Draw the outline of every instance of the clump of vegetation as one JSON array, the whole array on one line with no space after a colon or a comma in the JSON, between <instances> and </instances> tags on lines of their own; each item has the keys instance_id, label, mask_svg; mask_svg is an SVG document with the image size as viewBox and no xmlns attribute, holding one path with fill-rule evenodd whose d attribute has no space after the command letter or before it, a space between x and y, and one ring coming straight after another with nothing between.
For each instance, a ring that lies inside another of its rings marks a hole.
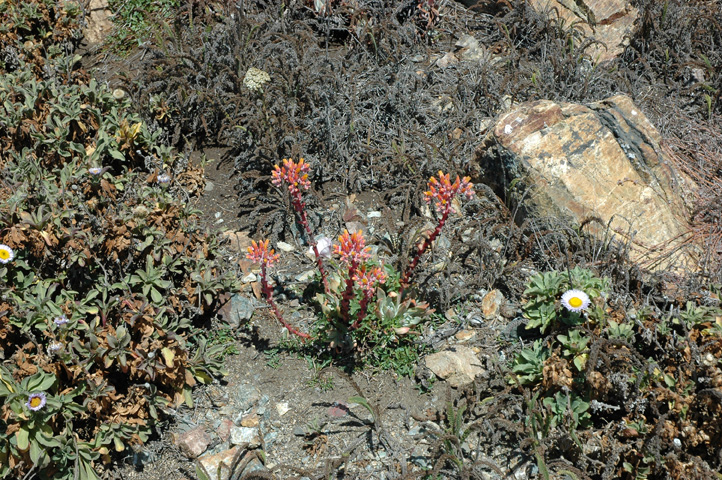
<instances>
[{"instance_id":1,"label":"clump of vegetation","mask_svg":"<svg viewBox=\"0 0 722 480\"><path fill-rule=\"evenodd\" d=\"M26 52L0 62L0 143L2 150L0 192L0 338L0 414L3 426L0 436L0 478L37 474L54 478L97 479L96 469L111 460L111 454L146 441L168 407L192 403L191 387L222 373L223 345L208 346L203 330L218 307L217 294L234 287L236 281L218 261L218 243L199 227L198 215L185 200L199 182L199 172L161 143L133 111L124 90L111 91L83 73L72 50L53 54L59 46L26 50L50 37L70 38L77 25L77 5L71 2L2 2L1 13L15 23L3 23L3 37L11 51Z\"/></svg>"},{"instance_id":2,"label":"clump of vegetation","mask_svg":"<svg viewBox=\"0 0 722 480\"><path fill-rule=\"evenodd\" d=\"M275 166L274 183L278 186L285 185L292 199L293 208L306 234L318 268L323 290L314 297L320 309L320 321L313 336L299 330L287 322L273 299L273 291L268 282L268 269L281 257L268 247L269 241L253 242L246 257L260 265L262 291L276 318L289 332L303 339L316 339L323 347L339 353L350 353L372 359L383 358L382 365L394 367L398 371L410 375L412 363L418 358L418 350L409 339L411 330L432 313L427 304L417 303L409 294L415 269L421 258L441 232L460 197L473 198L474 191L468 177L451 182L450 175L439 172L439 178L431 177L425 196L427 203L433 203L439 215L436 226L417 247L403 275L399 275L392 265L385 265L377 256L373 259L362 230L350 234L346 229L334 246L330 241L316 242L310 228L302 191L311 187L308 179L309 165L302 159L297 162L284 158L283 167ZM326 271L325 263L331 261L331 245L333 255L339 255L340 261L330 273ZM394 355L379 352L391 350L399 357L391 360Z\"/></svg>"},{"instance_id":3,"label":"clump of vegetation","mask_svg":"<svg viewBox=\"0 0 722 480\"><path fill-rule=\"evenodd\" d=\"M149 42L160 37L164 29L170 29L168 25L181 5L181 0L109 0L108 5L114 14L113 19L115 28L106 42L116 53L127 54L135 48L144 46Z\"/></svg>"},{"instance_id":4,"label":"clump of vegetation","mask_svg":"<svg viewBox=\"0 0 722 480\"><path fill-rule=\"evenodd\" d=\"M665 309L625 298L608 278L598 278L591 270L577 267L566 271L553 271L532 275L528 284L524 314L528 321L529 343L522 343L509 364L506 389L492 379L479 383L462 393L443 416L448 431L432 434L438 441L436 472L458 471L462 473L497 468L492 450L485 445L501 442L519 447L515 454L530 459L543 479L565 474L574 478L642 478L714 479L721 466L716 445L722 434L721 412L718 391L722 376L722 315L716 290L708 292L711 302L702 298Z\"/></svg>"}]
</instances>

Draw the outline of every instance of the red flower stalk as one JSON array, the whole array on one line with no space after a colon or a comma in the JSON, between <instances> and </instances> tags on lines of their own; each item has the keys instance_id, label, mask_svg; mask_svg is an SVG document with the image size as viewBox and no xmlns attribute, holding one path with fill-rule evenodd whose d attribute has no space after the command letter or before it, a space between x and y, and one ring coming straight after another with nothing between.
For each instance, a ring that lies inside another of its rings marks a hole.
<instances>
[{"instance_id":1,"label":"red flower stalk","mask_svg":"<svg viewBox=\"0 0 722 480\"><path fill-rule=\"evenodd\" d=\"M377 285L385 283L387 277L383 269L377 266L369 269L365 265L357 269L353 279L363 292L363 297L360 303L360 308L355 322L350 328L350 330L356 330L367 314L368 304L373 297Z\"/></svg>"},{"instance_id":2,"label":"red flower stalk","mask_svg":"<svg viewBox=\"0 0 722 480\"><path fill-rule=\"evenodd\" d=\"M358 231L351 235L346 229L338 239L339 244L334 246L334 254L341 255L341 261L348 265L348 274L346 278L346 287L342 295L341 310L341 315L347 327L349 323L349 316L350 303L354 295L354 278L361 262L365 261L370 257L369 248L365 246L365 240L361 231Z\"/></svg>"},{"instance_id":3,"label":"red flower stalk","mask_svg":"<svg viewBox=\"0 0 722 480\"><path fill-rule=\"evenodd\" d=\"M461 180L458 175L453 183L450 180L450 175L439 171L439 181L432 176L428 183L429 190L424 193L425 201L429 204L434 200L434 205L437 212L440 216L439 221L434 231L424 241L418 248L416 253L412 261L407 268L401 282L402 286L408 285L412 274L418 263L421 257L436 238L445 224L450 213L454 211L452 204L454 197L458 195L462 195L469 199L473 198L474 194L473 186L470 182L470 177L465 177Z\"/></svg>"},{"instance_id":4,"label":"red flower stalk","mask_svg":"<svg viewBox=\"0 0 722 480\"><path fill-rule=\"evenodd\" d=\"M302 197L302 190L308 190L311 185L308 179L308 173L311 167L301 158L297 164L291 159L283 159L283 167L275 165L272 174L273 178L272 183L279 188L285 182L288 186L288 190L290 194L293 207L301 224L306 232L308 241L312 248L326 293L330 292L326 273L321 256L318 249L317 244L311 231Z\"/></svg>"},{"instance_id":5,"label":"red flower stalk","mask_svg":"<svg viewBox=\"0 0 722 480\"><path fill-rule=\"evenodd\" d=\"M267 269L271 267L280 259L280 255L275 253L273 249L268 250L269 240L258 242L252 240L252 245L248 248L248 252L246 256L248 259L261 265L261 280L262 290L267 302L278 320L289 332L305 339L310 338L310 335L297 330L285 321L278 307L273 300L273 290L270 286L267 279Z\"/></svg>"}]
</instances>

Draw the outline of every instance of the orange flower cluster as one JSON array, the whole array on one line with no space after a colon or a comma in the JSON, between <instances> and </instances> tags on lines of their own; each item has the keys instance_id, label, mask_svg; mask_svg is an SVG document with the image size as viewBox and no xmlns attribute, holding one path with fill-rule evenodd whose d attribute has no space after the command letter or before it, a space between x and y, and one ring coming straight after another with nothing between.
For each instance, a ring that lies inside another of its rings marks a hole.
<instances>
[{"instance_id":1,"label":"orange flower cluster","mask_svg":"<svg viewBox=\"0 0 722 480\"><path fill-rule=\"evenodd\" d=\"M451 205L452 200L457 194L464 195L469 199L473 198L474 194L473 188L470 182L470 177L465 177L461 180L458 174L453 184L450 180L450 175L439 171L439 180L432 176L429 181L429 190L424 192L425 200L429 204L434 200L436 211L442 214L448 210L453 212Z\"/></svg>"},{"instance_id":2,"label":"orange flower cluster","mask_svg":"<svg viewBox=\"0 0 722 480\"><path fill-rule=\"evenodd\" d=\"M280 255L275 253L274 249L269 249L269 240L267 239L264 241L257 242L252 240L252 245L248 248L246 257L251 261L259 263L265 267L270 267L280 259Z\"/></svg>"},{"instance_id":3,"label":"orange flower cluster","mask_svg":"<svg viewBox=\"0 0 722 480\"><path fill-rule=\"evenodd\" d=\"M387 277L383 269L377 266L370 268L368 268L365 264L355 271L353 279L364 292L368 296L372 296L375 290L377 284L384 284Z\"/></svg>"},{"instance_id":4,"label":"orange flower cluster","mask_svg":"<svg viewBox=\"0 0 722 480\"><path fill-rule=\"evenodd\" d=\"M283 159L283 167L275 165L272 174L273 179L272 183L279 188L285 181L288 185L289 192L294 196L300 194L301 189L308 190L311 185L308 179L308 173L311 167L300 158L298 164L291 159Z\"/></svg>"},{"instance_id":5,"label":"orange flower cluster","mask_svg":"<svg viewBox=\"0 0 722 480\"><path fill-rule=\"evenodd\" d=\"M334 254L340 255L342 261L350 265L357 265L369 258L370 258L370 248L365 247L365 240L361 231L358 231L351 235L346 229L339 239L338 238L339 244L334 246Z\"/></svg>"}]
</instances>

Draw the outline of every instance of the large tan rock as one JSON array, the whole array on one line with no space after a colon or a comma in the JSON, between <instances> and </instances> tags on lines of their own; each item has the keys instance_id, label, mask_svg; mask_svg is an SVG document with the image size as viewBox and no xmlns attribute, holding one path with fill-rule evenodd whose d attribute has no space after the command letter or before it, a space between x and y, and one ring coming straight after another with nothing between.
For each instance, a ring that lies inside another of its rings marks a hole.
<instances>
[{"instance_id":1,"label":"large tan rock","mask_svg":"<svg viewBox=\"0 0 722 480\"><path fill-rule=\"evenodd\" d=\"M625 36L633 30L633 25L638 16L638 10L627 0L528 0L536 11L549 11L558 13L559 19L564 22L565 27L569 28L573 25L581 30L587 38L593 38L602 43L590 47L588 52L595 63L612 59L621 53L626 45Z\"/></svg>"},{"instance_id":2,"label":"large tan rock","mask_svg":"<svg viewBox=\"0 0 722 480\"><path fill-rule=\"evenodd\" d=\"M477 375L483 374L484 370L479 359L472 349L468 347L456 346L451 349L428 355L425 360L426 367L430 370L437 376L447 381L452 387L457 388L472 383Z\"/></svg>"},{"instance_id":3,"label":"large tan rock","mask_svg":"<svg viewBox=\"0 0 722 480\"><path fill-rule=\"evenodd\" d=\"M590 105L538 101L521 104L500 118L477 151L475 162L484 183L488 184L514 208L518 207L521 218L545 216L557 217L578 224L589 217L597 217L625 242L631 240L630 253L633 260L652 270L674 267L696 268L693 247L685 244L687 210L683 194L697 188L692 181L678 172L662 153L659 133L627 96L618 95ZM592 233L603 234L606 229L596 223Z\"/></svg>"},{"instance_id":4,"label":"large tan rock","mask_svg":"<svg viewBox=\"0 0 722 480\"><path fill-rule=\"evenodd\" d=\"M113 25L110 19L112 15L107 0L90 0L88 7L88 13L86 18L87 26L83 32L85 39L92 45L102 43L107 35L112 31Z\"/></svg>"},{"instance_id":5,"label":"large tan rock","mask_svg":"<svg viewBox=\"0 0 722 480\"><path fill-rule=\"evenodd\" d=\"M548 12L552 18L558 18L563 28L569 30L573 28L580 29L586 38L592 38L602 43L590 47L587 51L595 63L601 62L614 58L622 52L626 43L625 35L633 31L635 21L639 14L638 9L631 5L630 0L527 0L529 4L537 12ZM472 10L492 15L498 15L510 8L507 0L457 0Z\"/></svg>"}]
</instances>

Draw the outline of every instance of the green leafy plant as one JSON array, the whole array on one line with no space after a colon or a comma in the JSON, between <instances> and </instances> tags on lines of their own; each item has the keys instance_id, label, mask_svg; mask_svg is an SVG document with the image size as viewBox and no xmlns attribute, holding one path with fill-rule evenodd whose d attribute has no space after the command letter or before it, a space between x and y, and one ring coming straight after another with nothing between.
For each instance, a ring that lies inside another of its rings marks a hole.
<instances>
[{"instance_id":1,"label":"green leafy plant","mask_svg":"<svg viewBox=\"0 0 722 480\"><path fill-rule=\"evenodd\" d=\"M470 198L475 194L468 178L458 178L452 183L449 176L439 171L439 180L431 176L425 198L428 203L434 202L437 210L441 215L434 231L417 249L413 259L402 276L390 266L382 264L378 258L372 258L362 232L344 232L333 247L333 255L337 255L340 261L332 272L328 272L325 265L331 261L331 241L325 242L323 256L309 224L301 192L311 187L308 178L310 166L302 160L283 159L283 167L276 165L273 172L273 182L276 186L287 185L294 211L304 229L314 255L324 289L313 297L320 309L320 320L312 336L335 352L370 352L365 356L371 363L384 368L392 368L405 375L410 375L420 350L411 340L415 327L430 317L433 312L427 304L413 300L408 287L415 268L423 254L439 234L453 210L452 203L459 194ZM261 281L264 294L276 317L290 333L307 340L312 337L288 324L273 300L273 293L267 281L266 268L277 261L276 253L268 250L268 239L251 245L247 258L261 265Z\"/></svg>"},{"instance_id":2,"label":"green leafy plant","mask_svg":"<svg viewBox=\"0 0 722 480\"><path fill-rule=\"evenodd\" d=\"M558 300L565 291L572 289L578 289L586 294L593 303L598 298L602 298L604 293L609 290L609 279L598 279L591 271L578 267L568 271L560 272L554 271L535 274L529 280L528 286L524 292L528 299L523 308L524 314L530 321L526 324L528 329L537 328L543 333L549 328L556 327L563 322L568 325L578 325L585 321L583 317L575 312L564 310ZM592 309L590 313L593 320L604 313Z\"/></svg>"},{"instance_id":3,"label":"green leafy plant","mask_svg":"<svg viewBox=\"0 0 722 480\"><path fill-rule=\"evenodd\" d=\"M509 381L513 382L519 381L522 385L529 384L535 384L542 380L544 362L550 355L548 348L544 347L542 340L536 340L533 344L531 348L525 348L515 355L512 365L513 378Z\"/></svg>"},{"instance_id":4,"label":"green leafy plant","mask_svg":"<svg viewBox=\"0 0 722 480\"><path fill-rule=\"evenodd\" d=\"M0 3L3 18L0 35L9 47L27 53L12 62L0 61L0 146L2 150L0 196L0 349L5 360L0 368L0 412L4 427L0 435L0 478L31 477L92 480L98 477L96 471L113 460L111 454L144 443L169 407L192 402L191 387L223 374L222 358L228 348L202 329L214 313L215 296L239 284L221 262L219 244L203 231L183 189L193 174L184 158L172 153L132 110L124 91L111 91L81 70L78 55L68 53L80 30L77 2L26 1ZM66 42L62 48L51 41Z\"/></svg>"},{"instance_id":5,"label":"green leafy plant","mask_svg":"<svg viewBox=\"0 0 722 480\"><path fill-rule=\"evenodd\" d=\"M573 357L573 363L580 372L584 369L588 355L589 347L588 349L589 338L584 336L581 330L576 329L568 331L568 335L558 335L557 337L563 348L563 355L569 357Z\"/></svg>"}]
</instances>

